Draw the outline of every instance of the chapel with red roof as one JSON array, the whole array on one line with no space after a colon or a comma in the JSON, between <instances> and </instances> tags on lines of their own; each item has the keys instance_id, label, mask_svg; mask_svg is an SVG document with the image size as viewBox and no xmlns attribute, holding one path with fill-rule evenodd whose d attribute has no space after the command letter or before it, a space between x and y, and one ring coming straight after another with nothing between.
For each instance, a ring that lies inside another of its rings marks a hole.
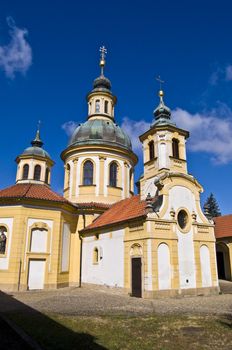
<instances>
[{"instance_id":1,"label":"chapel with red roof","mask_svg":"<svg viewBox=\"0 0 232 350\"><path fill-rule=\"evenodd\" d=\"M159 102L153 113L149 129L139 137L143 148L143 163L144 171L138 182L138 194L134 195L134 170L139 157L133 152L130 138L115 121L115 107L118 99L112 93L110 80L104 76L106 48L101 47L100 74L94 81L92 90L87 94L88 111L86 121L76 127L67 146L61 153L61 158L64 163L64 192L63 196L54 192L51 188L51 176L54 163L48 152L44 149L39 130L31 143L16 159L17 166L16 183L10 187L0 190L0 289L5 290L28 290L60 288L70 286L80 287L84 284L104 285L117 288L136 297L153 298L157 296L209 294L219 292L216 260L214 226L213 221L205 216L200 205L200 195L203 189L196 179L188 173L186 154L186 142L189 136L189 132L180 128L172 121L171 110L164 104L164 92L159 90Z\"/></svg>"}]
</instances>

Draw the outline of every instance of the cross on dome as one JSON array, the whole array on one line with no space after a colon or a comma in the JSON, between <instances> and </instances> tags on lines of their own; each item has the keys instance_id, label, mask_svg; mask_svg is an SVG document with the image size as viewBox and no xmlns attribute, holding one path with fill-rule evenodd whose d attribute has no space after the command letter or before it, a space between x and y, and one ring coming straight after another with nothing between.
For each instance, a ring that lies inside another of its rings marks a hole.
<instances>
[{"instance_id":1,"label":"cross on dome","mask_svg":"<svg viewBox=\"0 0 232 350\"><path fill-rule=\"evenodd\" d=\"M102 59L100 59L101 75L105 75L104 74L105 58L107 53L107 50L103 44L102 48L101 46L99 50L100 52L100 58Z\"/></svg>"}]
</instances>

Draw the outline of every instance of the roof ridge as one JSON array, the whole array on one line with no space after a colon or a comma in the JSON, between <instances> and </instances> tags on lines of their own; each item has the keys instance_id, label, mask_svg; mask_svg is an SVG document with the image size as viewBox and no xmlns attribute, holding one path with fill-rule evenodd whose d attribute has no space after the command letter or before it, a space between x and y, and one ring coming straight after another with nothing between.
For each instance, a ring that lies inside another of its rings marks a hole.
<instances>
[{"instance_id":1,"label":"roof ridge","mask_svg":"<svg viewBox=\"0 0 232 350\"><path fill-rule=\"evenodd\" d=\"M25 192L22 197L22 198L26 198L26 196L30 189L32 184L29 183L28 186L29 184L28 189L27 188ZM26 185L27 185L27 184L26 183Z\"/></svg>"}]
</instances>

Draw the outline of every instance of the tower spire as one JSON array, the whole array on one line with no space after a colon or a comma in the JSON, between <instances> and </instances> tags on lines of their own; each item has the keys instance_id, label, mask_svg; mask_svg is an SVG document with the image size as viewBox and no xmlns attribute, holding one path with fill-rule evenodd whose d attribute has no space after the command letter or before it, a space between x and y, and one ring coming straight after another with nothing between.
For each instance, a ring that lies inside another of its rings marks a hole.
<instances>
[{"instance_id":1,"label":"tower spire","mask_svg":"<svg viewBox=\"0 0 232 350\"><path fill-rule=\"evenodd\" d=\"M104 76L104 67L106 62L105 59L107 52L107 50L103 44L102 48L101 46L99 50L100 52L100 64L99 64L101 68L101 76Z\"/></svg>"},{"instance_id":2,"label":"tower spire","mask_svg":"<svg viewBox=\"0 0 232 350\"><path fill-rule=\"evenodd\" d=\"M40 131L41 121L39 120L37 125L37 129L35 139L31 142L32 146L41 147L42 147L43 143L40 138Z\"/></svg>"}]
</instances>

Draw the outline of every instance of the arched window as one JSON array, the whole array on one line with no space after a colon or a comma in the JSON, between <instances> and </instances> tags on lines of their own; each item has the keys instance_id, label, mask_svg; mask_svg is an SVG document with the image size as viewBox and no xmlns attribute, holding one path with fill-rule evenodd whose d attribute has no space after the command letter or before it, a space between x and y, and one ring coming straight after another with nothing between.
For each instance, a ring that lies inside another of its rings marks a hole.
<instances>
[{"instance_id":1,"label":"arched window","mask_svg":"<svg viewBox=\"0 0 232 350\"><path fill-rule=\"evenodd\" d=\"M84 163L83 172L83 185L92 185L93 183L93 163L91 161L87 161Z\"/></svg>"},{"instance_id":2,"label":"arched window","mask_svg":"<svg viewBox=\"0 0 232 350\"><path fill-rule=\"evenodd\" d=\"M4 226L0 226L0 254L5 254L6 252L7 235L7 228Z\"/></svg>"},{"instance_id":3,"label":"arched window","mask_svg":"<svg viewBox=\"0 0 232 350\"><path fill-rule=\"evenodd\" d=\"M153 160L155 156L154 151L154 141L150 141L152 142L149 142L149 160Z\"/></svg>"},{"instance_id":4,"label":"arched window","mask_svg":"<svg viewBox=\"0 0 232 350\"><path fill-rule=\"evenodd\" d=\"M178 159L179 157L179 140L175 139L172 139L172 145L173 157Z\"/></svg>"},{"instance_id":5,"label":"arched window","mask_svg":"<svg viewBox=\"0 0 232 350\"><path fill-rule=\"evenodd\" d=\"M41 170L41 166L37 164L34 169L34 180L40 181L38 180L40 180Z\"/></svg>"},{"instance_id":6,"label":"arched window","mask_svg":"<svg viewBox=\"0 0 232 350\"><path fill-rule=\"evenodd\" d=\"M104 106L104 113L108 113L108 101L105 101Z\"/></svg>"},{"instance_id":7,"label":"arched window","mask_svg":"<svg viewBox=\"0 0 232 350\"><path fill-rule=\"evenodd\" d=\"M113 187L117 187L117 175L118 167L116 163L114 162L113 162L110 164L109 185Z\"/></svg>"},{"instance_id":8,"label":"arched window","mask_svg":"<svg viewBox=\"0 0 232 350\"><path fill-rule=\"evenodd\" d=\"M23 180L28 179L29 169L29 165L27 164L26 163L23 167L23 173L22 178Z\"/></svg>"},{"instance_id":9,"label":"arched window","mask_svg":"<svg viewBox=\"0 0 232 350\"><path fill-rule=\"evenodd\" d=\"M95 112L98 113L100 112L100 100L96 100L95 105Z\"/></svg>"},{"instance_id":10,"label":"arched window","mask_svg":"<svg viewBox=\"0 0 232 350\"><path fill-rule=\"evenodd\" d=\"M49 178L50 172L49 168L46 168L45 179L45 183L49 184L47 183L49 183Z\"/></svg>"},{"instance_id":11,"label":"arched window","mask_svg":"<svg viewBox=\"0 0 232 350\"><path fill-rule=\"evenodd\" d=\"M95 247L93 251L93 264L98 264L99 258L99 253L98 248Z\"/></svg>"},{"instance_id":12,"label":"arched window","mask_svg":"<svg viewBox=\"0 0 232 350\"><path fill-rule=\"evenodd\" d=\"M66 179L67 187L69 187L70 183L70 166L71 165L67 164L66 169Z\"/></svg>"}]
</instances>

